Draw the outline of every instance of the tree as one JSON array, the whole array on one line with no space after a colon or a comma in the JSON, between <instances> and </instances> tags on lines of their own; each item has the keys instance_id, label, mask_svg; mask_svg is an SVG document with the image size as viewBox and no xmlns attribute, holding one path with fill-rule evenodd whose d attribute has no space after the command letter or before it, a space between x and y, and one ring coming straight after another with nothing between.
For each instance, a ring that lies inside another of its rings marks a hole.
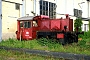
<instances>
[{"instance_id":1,"label":"tree","mask_svg":"<svg viewBox=\"0 0 90 60\"><path fill-rule=\"evenodd\" d=\"M82 31L82 28L81 27L83 23L82 24L82 19L81 18L77 18L74 23L74 29L76 30L77 27L78 29L78 31Z\"/></svg>"}]
</instances>

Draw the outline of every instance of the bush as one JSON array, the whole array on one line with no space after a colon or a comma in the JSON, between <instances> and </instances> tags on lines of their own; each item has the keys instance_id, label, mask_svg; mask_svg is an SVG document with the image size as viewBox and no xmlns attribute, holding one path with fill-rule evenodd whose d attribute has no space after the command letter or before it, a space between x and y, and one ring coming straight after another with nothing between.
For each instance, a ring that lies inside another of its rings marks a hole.
<instances>
[{"instance_id":1,"label":"bush","mask_svg":"<svg viewBox=\"0 0 90 60\"><path fill-rule=\"evenodd\" d=\"M90 48L90 38L86 39L84 39L80 41L79 42L79 46L83 48L87 48L86 49Z\"/></svg>"},{"instance_id":2,"label":"bush","mask_svg":"<svg viewBox=\"0 0 90 60\"><path fill-rule=\"evenodd\" d=\"M86 32L84 32L84 35L80 34L79 37L80 38L86 39L90 38L90 31Z\"/></svg>"},{"instance_id":3,"label":"bush","mask_svg":"<svg viewBox=\"0 0 90 60\"><path fill-rule=\"evenodd\" d=\"M80 41L79 42L80 47L88 49L89 47L90 49L90 31L86 32L84 32L84 35L80 35L78 36L84 39Z\"/></svg>"},{"instance_id":4,"label":"bush","mask_svg":"<svg viewBox=\"0 0 90 60\"><path fill-rule=\"evenodd\" d=\"M86 39L90 38L90 31L84 33L84 38Z\"/></svg>"},{"instance_id":5,"label":"bush","mask_svg":"<svg viewBox=\"0 0 90 60\"><path fill-rule=\"evenodd\" d=\"M76 30L78 26L78 30L79 32L82 31L81 28L82 23L83 25L82 20L81 18L77 18L74 23L74 27L75 29L73 30Z\"/></svg>"},{"instance_id":6,"label":"bush","mask_svg":"<svg viewBox=\"0 0 90 60\"><path fill-rule=\"evenodd\" d=\"M42 45L40 46L46 46L50 48L55 48L59 46L60 48L60 44L57 42L55 41L57 40L51 39L42 38L38 40L38 43Z\"/></svg>"},{"instance_id":7,"label":"bush","mask_svg":"<svg viewBox=\"0 0 90 60\"><path fill-rule=\"evenodd\" d=\"M86 45L86 41L85 40L81 40L80 42L79 40L79 44L81 47L85 47Z\"/></svg>"}]
</instances>

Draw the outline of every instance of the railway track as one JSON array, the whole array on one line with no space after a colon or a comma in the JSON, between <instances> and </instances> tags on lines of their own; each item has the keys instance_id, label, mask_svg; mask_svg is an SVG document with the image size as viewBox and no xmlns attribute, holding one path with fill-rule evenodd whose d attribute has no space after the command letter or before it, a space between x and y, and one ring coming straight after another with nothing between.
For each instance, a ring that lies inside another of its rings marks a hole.
<instances>
[{"instance_id":1,"label":"railway track","mask_svg":"<svg viewBox=\"0 0 90 60\"><path fill-rule=\"evenodd\" d=\"M88 55L77 54L69 53L55 52L48 51L40 50L27 49L19 48L11 48L3 46L0 46L0 49L11 50L16 51L23 52L31 54L35 54L45 56L49 56L57 58L62 58L70 60L90 60L90 56Z\"/></svg>"}]
</instances>

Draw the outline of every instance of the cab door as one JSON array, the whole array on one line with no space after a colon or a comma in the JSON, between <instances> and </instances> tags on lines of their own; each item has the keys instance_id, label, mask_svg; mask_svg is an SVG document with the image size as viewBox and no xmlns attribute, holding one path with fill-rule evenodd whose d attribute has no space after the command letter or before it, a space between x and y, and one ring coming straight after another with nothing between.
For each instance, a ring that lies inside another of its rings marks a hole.
<instances>
[{"instance_id":1,"label":"cab door","mask_svg":"<svg viewBox=\"0 0 90 60\"><path fill-rule=\"evenodd\" d=\"M25 40L29 40L33 39L32 36L32 21L24 21L23 23L24 27L23 25L24 28L22 30L22 39Z\"/></svg>"},{"instance_id":2,"label":"cab door","mask_svg":"<svg viewBox=\"0 0 90 60\"><path fill-rule=\"evenodd\" d=\"M38 24L37 20L32 21L33 25L32 26L32 30L33 28L32 33L33 39L37 38L37 34L38 28Z\"/></svg>"}]
</instances>

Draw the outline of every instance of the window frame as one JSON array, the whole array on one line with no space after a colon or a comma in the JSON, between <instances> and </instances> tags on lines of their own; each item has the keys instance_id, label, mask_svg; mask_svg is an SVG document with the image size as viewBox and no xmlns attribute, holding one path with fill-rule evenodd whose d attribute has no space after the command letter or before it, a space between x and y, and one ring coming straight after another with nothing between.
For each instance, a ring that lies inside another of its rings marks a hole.
<instances>
[{"instance_id":1,"label":"window frame","mask_svg":"<svg viewBox=\"0 0 90 60\"><path fill-rule=\"evenodd\" d=\"M56 18L55 14L56 15L56 3L48 2L48 1L42 1L42 0L39 1L40 2L40 15L45 15L51 17L51 18ZM46 3L43 5L43 2ZM51 13L48 12L51 12ZM47 3L49 3L47 4ZM41 2L42 2L42 3ZM52 14L51 13L52 13Z\"/></svg>"},{"instance_id":2,"label":"window frame","mask_svg":"<svg viewBox=\"0 0 90 60\"><path fill-rule=\"evenodd\" d=\"M15 8L16 10L20 10L20 4L19 3L15 3Z\"/></svg>"},{"instance_id":3,"label":"window frame","mask_svg":"<svg viewBox=\"0 0 90 60\"><path fill-rule=\"evenodd\" d=\"M30 21L24 21L23 24L24 26L22 27L27 28L31 28L32 26L32 22ZM26 23L26 24L25 25L25 23ZM28 24L29 23L31 24Z\"/></svg>"},{"instance_id":4,"label":"window frame","mask_svg":"<svg viewBox=\"0 0 90 60\"><path fill-rule=\"evenodd\" d=\"M77 17L82 17L82 10L76 9L74 9L74 16Z\"/></svg>"}]
</instances>

